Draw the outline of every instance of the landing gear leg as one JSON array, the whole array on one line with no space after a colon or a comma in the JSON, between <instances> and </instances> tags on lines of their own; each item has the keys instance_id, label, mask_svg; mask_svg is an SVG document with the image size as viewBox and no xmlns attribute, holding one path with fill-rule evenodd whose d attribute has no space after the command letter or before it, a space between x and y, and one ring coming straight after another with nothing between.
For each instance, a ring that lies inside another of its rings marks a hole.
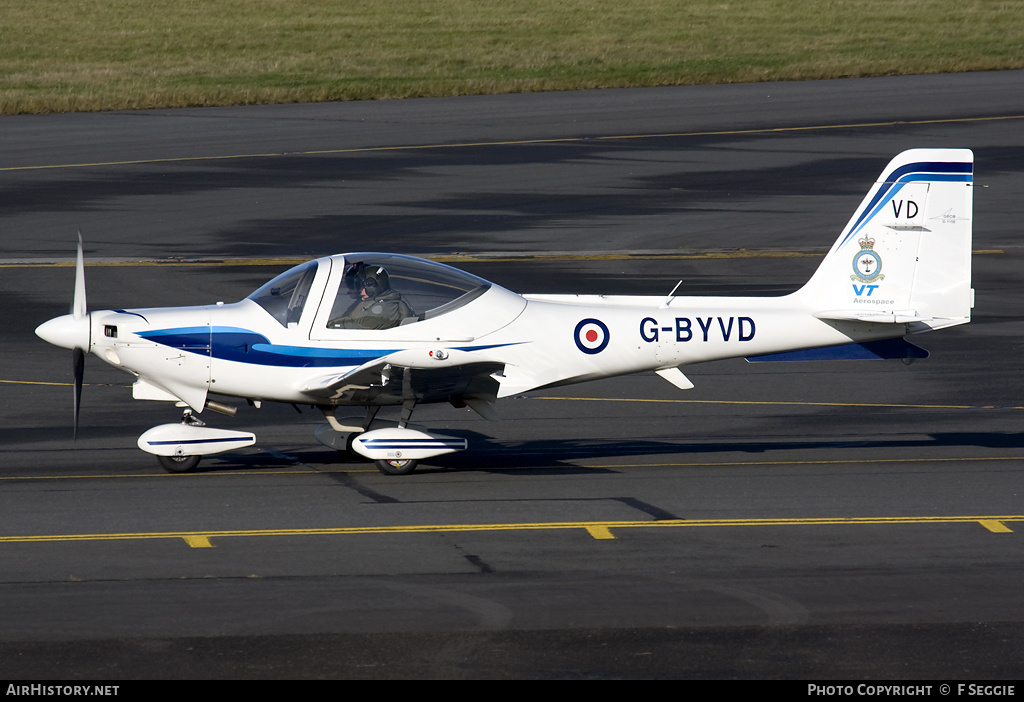
<instances>
[{"instance_id":1,"label":"landing gear leg","mask_svg":"<svg viewBox=\"0 0 1024 702\"><path fill-rule=\"evenodd\" d=\"M346 448L345 453L350 460L366 460L353 450L352 446L355 439L360 433L364 433L369 430L380 409L380 406L367 406L365 415L362 426L363 428L362 432L349 434L346 441Z\"/></svg>"},{"instance_id":2,"label":"landing gear leg","mask_svg":"<svg viewBox=\"0 0 1024 702\"><path fill-rule=\"evenodd\" d=\"M418 461L413 459L404 459L400 457L376 460L375 464L380 472L386 475L393 476L407 475L413 472L418 465ZM410 392L406 392L399 423L400 428L406 428L416 404L416 400ZM408 374L408 368L405 373Z\"/></svg>"},{"instance_id":3,"label":"landing gear leg","mask_svg":"<svg viewBox=\"0 0 1024 702\"><path fill-rule=\"evenodd\" d=\"M403 405L399 421L399 428L406 428L410 419L416 403L415 399L407 399L403 404Z\"/></svg>"}]
</instances>

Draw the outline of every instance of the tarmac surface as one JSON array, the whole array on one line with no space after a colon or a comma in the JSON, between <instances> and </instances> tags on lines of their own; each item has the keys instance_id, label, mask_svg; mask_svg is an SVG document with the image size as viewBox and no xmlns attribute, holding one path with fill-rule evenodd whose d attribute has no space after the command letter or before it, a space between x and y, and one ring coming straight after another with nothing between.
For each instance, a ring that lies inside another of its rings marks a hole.
<instances>
[{"instance_id":1,"label":"tarmac surface","mask_svg":"<svg viewBox=\"0 0 1024 702\"><path fill-rule=\"evenodd\" d=\"M1022 676L1024 491L1021 376L1024 155L1024 73L970 75L34 117L0 118L0 359L0 675L12 681L297 678L635 678L946 680L1018 679ZM195 474L169 475L134 444L144 430L179 416L168 404L131 401L130 378L89 357L78 441L71 441L70 354L34 337L34 326L69 309L76 231L86 239L88 300L91 309L198 304L239 299L296 261L336 252L376 249L438 258L517 291L667 294L680 279L679 295L785 294L804 283L890 157L913 147L965 147L975 150L974 315L971 324L911 338L932 354L921 362L750 364L740 359L684 368L696 388L683 392L650 373L501 400L497 423L447 406L418 407L414 421L471 440L468 452L427 461L411 476L389 477L316 444L317 411L269 405L210 423L257 432L255 448L205 458Z\"/></svg>"}]
</instances>

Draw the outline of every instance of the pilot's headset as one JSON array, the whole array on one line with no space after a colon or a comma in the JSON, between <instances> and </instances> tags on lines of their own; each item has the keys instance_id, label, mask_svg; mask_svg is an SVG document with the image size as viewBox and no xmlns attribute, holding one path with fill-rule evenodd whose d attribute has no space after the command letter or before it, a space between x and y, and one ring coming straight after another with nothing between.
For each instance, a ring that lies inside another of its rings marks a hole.
<instances>
[{"instance_id":1,"label":"pilot's headset","mask_svg":"<svg viewBox=\"0 0 1024 702\"><path fill-rule=\"evenodd\" d=\"M360 290L362 287L361 275L366 268L366 264L362 262L357 262L350 265L346 270L343 276L343 282L349 296L358 299L360 296Z\"/></svg>"},{"instance_id":2,"label":"pilot's headset","mask_svg":"<svg viewBox=\"0 0 1024 702\"><path fill-rule=\"evenodd\" d=\"M367 265L363 264L363 267L359 274L360 286L365 289L367 296L371 298L387 291L390 287L390 279L386 269L380 266Z\"/></svg>"}]
</instances>

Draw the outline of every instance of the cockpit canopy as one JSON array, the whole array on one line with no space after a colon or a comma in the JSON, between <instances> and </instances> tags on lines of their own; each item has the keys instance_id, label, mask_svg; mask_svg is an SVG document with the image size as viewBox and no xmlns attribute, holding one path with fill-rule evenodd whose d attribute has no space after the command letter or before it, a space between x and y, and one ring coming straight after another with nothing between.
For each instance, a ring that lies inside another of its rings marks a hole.
<instances>
[{"instance_id":1,"label":"cockpit canopy","mask_svg":"<svg viewBox=\"0 0 1024 702\"><path fill-rule=\"evenodd\" d=\"M307 298L318 268L318 261L311 261L292 268L276 277L247 297L257 303L283 326L298 322L305 305Z\"/></svg>"},{"instance_id":2,"label":"cockpit canopy","mask_svg":"<svg viewBox=\"0 0 1024 702\"><path fill-rule=\"evenodd\" d=\"M300 264L281 274L247 297L258 304L285 327L298 322L306 305L317 274L321 267L344 266L344 273L338 288L324 291L324 304L332 304L330 320L338 320L336 328L387 328L433 318L459 308L484 294L492 286L488 281L443 264L401 255L374 253L354 253ZM400 310L388 321L370 322L368 317L357 318L352 311L366 297L401 301L386 308Z\"/></svg>"}]
</instances>

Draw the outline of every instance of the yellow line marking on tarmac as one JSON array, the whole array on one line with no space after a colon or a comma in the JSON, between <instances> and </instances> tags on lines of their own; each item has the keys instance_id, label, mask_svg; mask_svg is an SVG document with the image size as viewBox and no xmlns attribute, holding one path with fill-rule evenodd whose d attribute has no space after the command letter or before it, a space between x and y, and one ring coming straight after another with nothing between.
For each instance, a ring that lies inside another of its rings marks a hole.
<instances>
[{"instance_id":1,"label":"yellow line marking on tarmac","mask_svg":"<svg viewBox=\"0 0 1024 702\"><path fill-rule=\"evenodd\" d=\"M636 468L679 467L689 468L702 467L719 467L778 466L827 465L860 465L902 463L980 462L1011 461L1024 461L1024 456L996 456L992 457L938 457L916 458L844 459L826 459L771 461L692 462L635 463L631 464L601 464L582 466L580 467L613 469ZM735 444L737 452L743 450L744 444Z\"/></svg>"},{"instance_id":2,"label":"yellow line marking on tarmac","mask_svg":"<svg viewBox=\"0 0 1024 702\"><path fill-rule=\"evenodd\" d=\"M1024 410L1024 406L904 404L894 403L855 403L808 401L753 401L731 400L702 400L630 398L567 397L559 396L528 396L532 400L559 401L640 403L665 404L709 404L763 406L829 407L877 408L924 409L994 410ZM0 379L0 384L12 384L58 386L69 386L73 383L64 382ZM110 384L96 384L101 386L118 387Z\"/></svg>"},{"instance_id":3,"label":"yellow line marking on tarmac","mask_svg":"<svg viewBox=\"0 0 1024 702\"><path fill-rule=\"evenodd\" d=\"M981 525L993 533L1012 533L1011 529L1007 527L1005 523L1000 520L984 519L980 521Z\"/></svg>"},{"instance_id":4,"label":"yellow line marking on tarmac","mask_svg":"<svg viewBox=\"0 0 1024 702\"><path fill-rule=\"evenodd\" d=\"M504 263L549 261L554 262L577 261L611 261L690 260L721 260L783 258L824 258L826 250L818 252L784 251L751 249L736 249L738 250L692 252L614 252L600 253L534 252L522 254L509 253L492 255L476 254L427 255L422 257L442 263L484 263L499 262ZM973 255L996 255L1006 253L1001 249L971 251Z\"/></svg>"},{"instance_id":5,"label":"yellow line marking on tarmac","mask_svg":"<svg viewBox=\"0 0 1024 702\"><path fill-rule=\"evenodd\" d=\"M0 384L38 385L49 386L70 386L74 384L69 382L45 381L15 380L10 379L0 379ZM131 384L126 385L118 383L83 383L83 387L112 387L131 388Z\"/></svg>"},{"instance_id":6,"label":"yellow line marking on tarmac","mask_svg":"<svg viewBox=\"0 0 1024 702\"><path fill-rule=\"evenodd\" d=\"M432 261L451 264L466 263L508 263L590 261L619 261L684 260L724 260L780 258L823 258L826 251L812 252L741 249L721 251L662 252L596 252L592 253L544 252L485 254L454 253L450 254L423 254L418 256ZM291 266L308 261L309 257L282 257L282 258L191 260L164 259L116 260L94 260L87 263L85 268L104 267L246 267ZM67 260L9 260L0 262L0 268L68 268L76 266L75 262ZM1001 249L973 250L972 255L1000 255L1006 252Z\"/></svg>"},{"instance_id":7,"label":"yellow line marking on tarmac","mask_svg":"<svg viewBox=\"0 0 1024 702\"><path fill-rule=\"evenodd\" d=\"M604 525L592 525L584 527L592 538L599 540L615 539L615 538L608 526Z\"/></svg>"},{"instance_id":8,"label":"yellow line marking on tarmac","mask_svg":"<svg viewBox=\"0 0 1024 702\"><path fill-rule=\"evenodd\" d=\"M63 382L33 381L0 379L0 383L5 384L39 385L56 386L71 386L73 383Z\"/></svg>"},{"instance_id":9,"label":"yellow line marking on tarmac","mask_svg":"<svg viewBox=\"0 0 1024 702\"><path fill-rule=\"evenodd\" d=\"M0 172L65 169L168 163L185 163L197 161L220 161L265 158L283 158L299 156L330 155L480 147L601 142L605 141L687 137L768 134L822 130L873 128L878 127L947 124L1024 119L1024 115L922 120L910 120L788 127L701 131L689 132L571 137L443 144L402 145L250 154L236 154L144 159L103 162L2 167Z\"/></svg>"},{"instance_id":10,"label":"yellow line marking on tarmac","mask_svg":"<svg viewBox=\"0 0 1024 702\"><path fill-rule=\"evenodd\" d=\"M358 472L377 473L376 468L356 469L350 469L343 471L324 471L311 469L277 469L217 471L190 473L174 473L162 472L76 475L22 475L0 476L0 481L72 480L90 480L140 478L169 478L186 479L190 478L260 476L299 475L314 475L335 472Z\"/></svg>"},{"instance_id":11,"label":"yellow line marking on tarmac","mask_svg":"<svg viewBox=\"0 0 1024 702\"><path fill-rule=\"evenodd\" d=\"M615 521L469 524L277 529L242 530L142 532L47 535L22 535L0 536L0 543L38 543L129 540L183 539L192 548L208 548L213 546L211 539L234 537L277 537L406 534L468 532L585 530L594 538L600 540L614 539L613 530L636 529L640 528L832 526L884 525L905 524L948 524L977 523L994 533L1013 533L1004 523L1024 521L1024 515L987 515L983 516L928 516L912 517L713 519L646 521Z\"/></svg>"},{"instance_id":12,"label":"yellow line marking on tarmac","mask_svg":"<svg viewBox=\"0 0 1024 702\"><path fill-rule=\"evenodd\" d=\"M191 260L161 259L120 260L94 260L86 263L86 268L107 267L151 267L155 266L168 267L252 267L275 266L289 266L310 260L308 257L283 257L279 258L221 259L204 260L200 259ZM0 268L36 268L47 267L70 268L76 265L75 261L62 260L56 261L52 260L40 261L20 260L0 263Z\"/></svg>"},{"instance_id":13,"label":"yellow line marking on tarmac","mask_svg":"<svg viewBox=\"0 0 1024 702\"><path fill-rule=\"evenodd\" d=\"M530 399L537 400L598 402L616 402L668 404L714 404L737 405L778 406L815 406L834 407L932 409L991 409L1024 410L1024 406L964 405L936 405L885 403L854 403L832 402L784 401L700 400L670 399L622 398L572 397L548 396L531 396Z\"/></svg>"},{"instance_id":14,"label":"yellow line marking on tarmac","mask_svg":"<svg viewBox=\"0 0 1024 702\"><path fill-rule=\"evenodd\" d=\"M717 461L599 464L578 464L583 468L608 469L683 468L716 468L774 466L857 465L909 463L992 462L1024 462L1024 456L995 456L975 457L928 457L906 458L791 460L769 461ZM74 475L20 475L0 476L0 481L87 480L122 479L141 479L150 478L179 480L213 478L294 475L328 475L334 473L361 473L376 474L377 470L371 467L361 468L350 466L340 470L304 469L277 469L215 471L194 473L174 473L160 472ZM737 444L737 451L743 451L743 444ZM487 471L486 465L479 470Z\"/></svg>"}]
</instances>

